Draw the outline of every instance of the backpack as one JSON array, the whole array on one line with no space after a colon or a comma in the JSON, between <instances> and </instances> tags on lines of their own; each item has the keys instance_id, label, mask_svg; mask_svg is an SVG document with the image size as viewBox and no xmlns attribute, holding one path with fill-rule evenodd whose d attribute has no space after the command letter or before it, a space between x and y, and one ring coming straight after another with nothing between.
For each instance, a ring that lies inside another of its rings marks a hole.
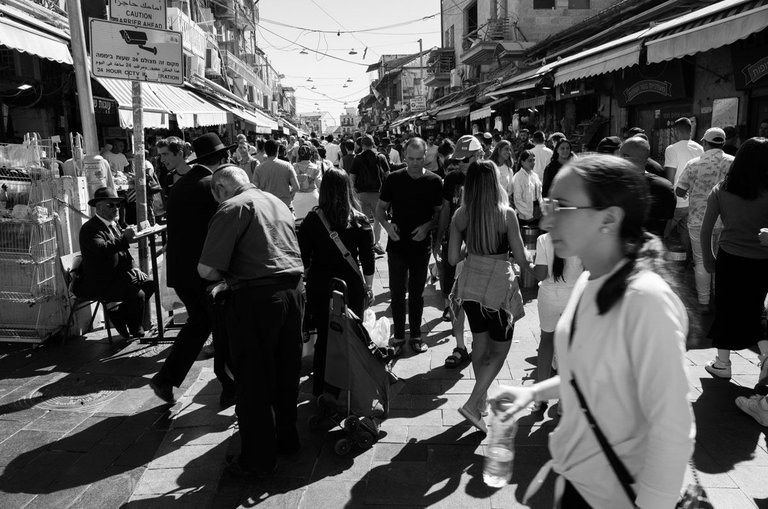
<instances>
[{"instance_id":1,"label":"backpack","mask_svg":"<svg viewBox=\"0 0 768 509\"><path fill-rule=\"evenodd\" d=\"M356 156L356 161L359 157L358 167L356 172L355 187L360 192L379 192L389 170L386 158L380 154L375 154L375 159L376 165L375 169L370 167L367 160L363 159L365 153Z\"/></svg>"}]
</instances>

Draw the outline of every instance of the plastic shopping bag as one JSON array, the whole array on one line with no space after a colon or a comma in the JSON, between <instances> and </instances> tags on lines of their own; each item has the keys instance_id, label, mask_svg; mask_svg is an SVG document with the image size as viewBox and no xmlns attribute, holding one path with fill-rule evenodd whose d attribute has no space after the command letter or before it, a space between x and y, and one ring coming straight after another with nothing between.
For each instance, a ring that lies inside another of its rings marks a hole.
<instances>
[{"instance_id":1,"label":"plastic shopping bag","mask_svg":"<svg viewBox=\"0 0 768 509\"><path fill-rule=\"evenodd\" d=\"M166 273L166 259L164 255L160 255L157 260L158 272L156 280L161 296L161 306L167 311L173 311L176 309L183 308L184 306L174 289L167 286Z\"/></svg>"},{"instance_id":2,"label":"plastic shopping bag","mask_svg":"<svg viewBox=\"0 0 768 509\"><path fill-rule=\"evenodd\" d=\"M367 308L364 313L363 322L364 327L366 328L373 343L380 348L386 348L389 346L390 328L390 322L388 318L382 317L377 320L373 311Z\"/></svg>"}]
</instances>

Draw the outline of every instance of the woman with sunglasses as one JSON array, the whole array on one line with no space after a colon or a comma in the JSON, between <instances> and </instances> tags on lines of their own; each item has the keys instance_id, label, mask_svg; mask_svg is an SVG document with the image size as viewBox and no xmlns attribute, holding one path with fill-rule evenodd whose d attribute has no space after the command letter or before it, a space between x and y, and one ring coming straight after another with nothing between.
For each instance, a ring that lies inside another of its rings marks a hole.
<instances>
[{"instance_id":1,"label":"woman with sunglasses","mask_svg":"<svg viewBox=\"0 0 768 509\"><path fill-rule=\"evenodd\" d=\"M692 450L695 431L689 402L684 353L688 322L685 307L664 279L660 239L643 231L649 205L648 185L644 176L629 162L613 156L595 155L570 162L561 169L551 188L550 199L543 200L543 228L549 230L557 257L579 256L585 268L558 323L554 337L560 375L527 387L502 387L494 402L510 402L500 418L507 419L536 402L560 398L564 412L557 428L549 436L551 459L539 479L551 468L560 475L555 489L562 508L674 508ZM622 483L607 456L612 449L631 480ZM610 445L604 448L598 440L596 428L590 427L589 414Z\"/></svg>"},{"instance_id":2,"label":"woman with sunglasses","mask_svg":"<svg viewBox=\"0 0 768 509\"><path fill-rule=\"evenodd\" d=\"M468 166L461 205L452 219L448 253L449 261L453 266L466 257L463 268L454 287L452 299L462 307L468 320L473 339L471 359L475 374L475 384L467 401L459 410L460 414L481 431L486 432L486 427L482 418L486 408L487 391L504 364L509 350L514 329L514 320L522 316L522 299L509 258L510 250L519 265L528 271L526 257L515 211L508 205L508 196L499 183L496 165L490 161L476 161Z\"/></svg>"}]
</instances>

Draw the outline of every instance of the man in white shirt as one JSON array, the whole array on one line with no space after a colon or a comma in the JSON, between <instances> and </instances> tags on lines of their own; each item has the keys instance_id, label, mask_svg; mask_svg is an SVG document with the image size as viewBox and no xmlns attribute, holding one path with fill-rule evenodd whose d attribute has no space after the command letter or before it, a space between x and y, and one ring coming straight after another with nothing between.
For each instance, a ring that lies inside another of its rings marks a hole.
<instances>
[{"instance_id":1,"label":"man in white shirt","mask_svg":"<svg viewBox=\"0 0 768 509\"><path fill-rule=\"evenodd\" d=\"M384 138L382 141L387 148L388 153L388 157L390 165L398 165L402 164L400 153L396 150L394 145L389 138Z\"/></svg>"},{"instance_id":2,"label":"man in white shirt","mask_svg":"<svg viewBox=\"0 0 768 509\"><path fill-rule=\"evenodd\" d=\"M129 164L129 163L126 157L123 153L124 148L124 144L122 140L115 140L112 144L112 149L103 156L109 163L113 176L115 176L125 171Z\"/></svg>"},{"instance_id":3,"label":"man in white shirt","mask_svg":"<svg viewBox=\"0 0 768 509\"><path fill-rule=\"evenodd\" d=\"M435 139L434 135L429 135L427 139L427 146L425 158L424 168L430 171L436 172L438 168L437 153L438 148L435 143Z\"/></svg>"},{"instance_id":4,"label":"man in white shirt","mask_svg":"<svg viewBox=\"0 0 768 509\"><path fill-rule=\"evenodd\" d=\"M328 135L326 139L327 143L325 145L327 159L332 163L335 168L338 168L340 163L340 146L336 143L335 143L333 135Z\"/></svg>"},{"instance_id":5,"label":"man in white shirt","mask_svg":"<svg viewBox=\"0 0 768 509\"><path fill-rule=\"evenodd\" d=\"M543 180L543 176L544 170L551 160L553 155L553 151L545 146L545 134L541 131L536 131L533 135L533 140L534 146L531 150L535 156L535 165L532 171L538 176L539 180Z\"/></svg>"},{"instance_id":6,"label":"man in white shirt","mask_svg":"<svg viewBox=\"0 0 768 509\"><path fill-rule=\"evenodd\" d=\"M704 154L703 147L691 139L692 124L689 118L682 117L676 120L673 125L673 134L678 141L665 149L664 169L668 180L676 187L681 173L689 161ZM689 203L686 198L677 197L676 209L673 218L668 224L664 235L667 240L672 232L676 231L679 236L681 244L685 247L686 252L690 251L690 242L687 221Z\"/></svg>"},{"instance_id":7,"label":"man in white shirt","mask_svg":"<svg viewBox=\"0 0 768 509\"><path fill-rule=\"evenodd\" d=\"M688 162L679 177L675 191L678 197L687 197L689 201L688 229L693 254L695 281L700 307L703 312L709 312L710 296L710 291L712 276L704 267L700 239L701 227L707 206L707 199L712 188L725 177L735 157L724 153L722 149L725 143L725 132L719 128L710 128L705 133L702 139L704 154ZM719 237L719 228L713 234L714 239ZM717 246L717 241L712 243Z\"/></svg>"}]
</instances>

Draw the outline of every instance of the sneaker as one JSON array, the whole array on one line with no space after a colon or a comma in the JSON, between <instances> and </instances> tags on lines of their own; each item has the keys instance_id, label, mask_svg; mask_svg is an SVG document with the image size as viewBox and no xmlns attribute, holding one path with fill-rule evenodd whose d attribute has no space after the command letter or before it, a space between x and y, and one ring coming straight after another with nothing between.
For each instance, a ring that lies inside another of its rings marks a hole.
<instances>
[{"instance_id":1,"label":"sneaker","mask_svg":"<svg viewBox=\"0 0 768 509\"><path fill-rule=\"evenodd\" d=\"M385 253L385 251L380 244L375 244L373 248L373 250L376 255L383 256Z\"/></svg>"},{"instance_id":2,"label":"sneaker","mask_svg":"<svg viewBox=\"0 0 768 509\"><path fill-rule=\"evenodd\" d=\"M718 378L727 379L731 378L731 364L729 361L727 364L722 362L717 358L714 360L708 362L705 366L705 370L713 376Z\"/></svg>"},{"instance_id":3,"label":"sneaker","mask_svg":"<svg viewBox=\"0 0 768 509\"><path fill-rule=\"evenodd\" d=\"M760 374L758 380L757 385L768 386L768 354L766 355L759 355L759 362L758 366L760 367Z\"/></svg>"},{"instance_id":4,"label":"sneaker","mask_svg":"<svg viewBox=\"0 0 768 509\"><path fill-rule=\"evenodd\" d=\"M760 396L747 398L743 396L736 398L735 405L744 412L753 417L760 425L768 427L768 402L765 401L765 397ZM761 404L762 401L765 404Z\"/></svg>"},{"instance_id":5,"label":"sneaker","mask_svg":"<svg viewBox=\"0 0 768 509\"><path fill-rule=\"evenodd\" d=\"M214 346L212 341L207 341L203 347L202 352L205 359L208 359L214 357L215 353L215 351Z\"/></svg>"}]
</instances>

